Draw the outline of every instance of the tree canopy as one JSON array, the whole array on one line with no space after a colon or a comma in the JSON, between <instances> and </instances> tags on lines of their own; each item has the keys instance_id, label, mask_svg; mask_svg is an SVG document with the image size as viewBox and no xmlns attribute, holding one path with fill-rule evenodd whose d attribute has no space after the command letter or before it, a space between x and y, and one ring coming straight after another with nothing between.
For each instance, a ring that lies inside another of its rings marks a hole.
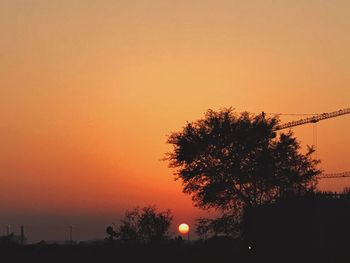
<instances>
[{"instance_id":1,"label":"tree canopy","mask_svg":"<svg viewBox=\"0 0 350 263\"><path fill-rule=\"evenodd\" d=\"M274 130L279 121L276 117L268 118L265 114L253 115L246 113L235 114L231 108L218 111L208 110L203 118L193 122L189 122L178 132L173 132L168 138L167 142L173 146L173 151L168 153L166 157L170 167L175 169L175 178L182 180L184 192L191 195L196 206L203 208L215 208L224 211L232 211L243 208L252 208L263 204L272 202L278 198L290 194L301 194L315 187L316 182L315 178L321 171L317 168L318 160L312 159L313 148L309 146L305 154L301 153L299 143L291 132L277 134Z\"/></svg>"},{"instance_id":2,"label":"tree canopy","mask_svg":"<svg viewBox=\"0 0 350 263\"><path fill-rule=\"evenodd\" d=\"M130 243L144 243L159 242L168 238L168 233L172 220L172 216L170 210L158 212L155 206L147 206L141 209L137 207L130 211L126 211L124 218L120 220L120 224L115 231L112 226L108 226L106 230L109 240L113 240L115 238L123 242Z\"/></svg>"}]
</instances>

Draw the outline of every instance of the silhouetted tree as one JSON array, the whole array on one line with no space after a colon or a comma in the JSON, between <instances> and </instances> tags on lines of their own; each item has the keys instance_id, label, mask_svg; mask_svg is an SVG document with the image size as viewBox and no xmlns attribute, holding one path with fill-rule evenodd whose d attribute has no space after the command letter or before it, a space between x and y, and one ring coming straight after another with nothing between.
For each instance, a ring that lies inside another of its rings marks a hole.
<instances>
[{"instance_id":1,"label":"silhouetted tree","mask_svg":"<svg viewBox=\"0 0 350 263\"><path fill-rule=\"evenodd\" d=\"M168 143L173 145L174 150L167 154L166 158L169 162L169 167L175 168L176 179L181 179L184 186L183 191L191 196L196 206L206 209L213 208L218 209L225 213L230 213L234 216L242 212L242 209L254 208L262 204L273 202L281 196L302 194L314 187L316 183L315 176L321 172L315 167L319 161L311 159L313 148L309 147L305 154L300 153L300 146L296 139L291 132L281 133L278 137L274 129L279 122L278 118L269 118L262 114L254 116L246 112L237 116L231 108L218 111L208 110L203 119L188 123L178 132L173 132L168 138Z\"/></svg>"},{"instance_id":2,"label":"silhouetted tree","mask_svg":"<svg viewBox=\"0 0 350 263\"><path fill-rule=\"evenodd\" d=\"M106 229L106 232L108 236L106 239L109 241L113 241L119 237L119 235L114 229L112 226L108 226Z\"/></svg>"},{"instance_id":3,"label":"silhouetted tree","mask_svg":"<svg viewBox=\"0 0 350 263\"><path fill-rule=\"evenodd\" d=\"M116 231L111 227L107 230L114 235L118 236L119 240L123 242L133 243L137 243L139 242L144 243L159 242L168 239L168 233L172 220L172 218L170 210L158 212L155 206L148 206L141 209L139 208L135 208L132 210L126 212L124 218L119 222L121 223Z\"/></svg>"},{"instance_id":4,"label":"silhouetted tree","mask_svg":"<svg viewBox=\"0 0 350 263\"><path fill-rule=\"evenodd\" d=\"M237 216L231 213L227 214L224 214L220 217L215 219L201 218L197 220L196 229L196 234L203 240L214 237L223 236L235 238L240 234L239 232L240 228L238 223Z\"/></svg>"}]
</instances>

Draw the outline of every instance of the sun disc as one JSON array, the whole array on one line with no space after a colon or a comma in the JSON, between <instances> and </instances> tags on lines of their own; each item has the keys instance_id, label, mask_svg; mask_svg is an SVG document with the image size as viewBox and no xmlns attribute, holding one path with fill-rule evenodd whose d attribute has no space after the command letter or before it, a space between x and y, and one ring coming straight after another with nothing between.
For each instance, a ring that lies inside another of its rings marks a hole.
<instances>
[{"instance_id":1,"label":"sun disc","mask_svg":"<svg viewBox=\"0 0 350 263\"><path fill-rule=\"evenodd\" d=\"M181 234L187 234L189 231L189 225L184 223L183 223L179 225L178 229Z\"/></svg>"}]
</instances>

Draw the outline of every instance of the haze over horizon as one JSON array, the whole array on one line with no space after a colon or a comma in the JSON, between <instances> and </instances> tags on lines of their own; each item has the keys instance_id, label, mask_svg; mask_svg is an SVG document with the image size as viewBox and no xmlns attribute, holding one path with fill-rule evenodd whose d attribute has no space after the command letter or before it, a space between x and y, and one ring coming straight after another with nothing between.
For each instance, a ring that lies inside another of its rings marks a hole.
<instances>
[{"instance_id":1,"label":"haze over horizon","mask_svg":"<svg viewBox=\"0 0 350 263\"><path fill-rule=\"evenodd\" d=\"M207 109L218 109L231 106L238 111L286 113L319 113L335 111L350 106L350 16L350 1L305 1L259 1L203 0L199 1L141 0L134 1L50 0L1 0L0 5L0 75L0 133L2 140L0 151L0 235L8 224L18 227L25 225L31 240L62 239L68 225L75 225L77 238L86 239L104 236L105 225L114 222L128 209L137 206L155 204L162 210L170 208L175 216L174 224L186 222L193 226L194 219L207 213L194 208L189 196L182 193L181 183L173 180L172 171L162 159L171 148L166 143L166 135L181 129L186 122L202 118ZM322 162L320 167L327 172L340 172L350 170L348 151L350 144L348 135L350 128L349 116L344 116L317 123L317 156ZM292 128L302 146L313 144L313 125ZM350 185L350 178L320 181L320 189L338 191ZM283 122L301 118L303 116L280 116Z\"/></svg>"}]
</instances>

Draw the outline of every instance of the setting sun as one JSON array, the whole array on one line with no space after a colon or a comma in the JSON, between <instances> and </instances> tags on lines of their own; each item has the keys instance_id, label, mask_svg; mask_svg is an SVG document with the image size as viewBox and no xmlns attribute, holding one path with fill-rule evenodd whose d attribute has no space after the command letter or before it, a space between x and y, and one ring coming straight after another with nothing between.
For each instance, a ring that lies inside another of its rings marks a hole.
<instances>
[{"instance_id":1,"label":"setting sun","mask_svg":"<svg viewBox=\"0 0 350 263\"><path fill-rule=\"evenodd\" d=\"M180 224L178 228L180 233L186 235L184 234L188 234L189 230L189 225L184 223L182 224Z\"/></svg>"}]
</instances>

